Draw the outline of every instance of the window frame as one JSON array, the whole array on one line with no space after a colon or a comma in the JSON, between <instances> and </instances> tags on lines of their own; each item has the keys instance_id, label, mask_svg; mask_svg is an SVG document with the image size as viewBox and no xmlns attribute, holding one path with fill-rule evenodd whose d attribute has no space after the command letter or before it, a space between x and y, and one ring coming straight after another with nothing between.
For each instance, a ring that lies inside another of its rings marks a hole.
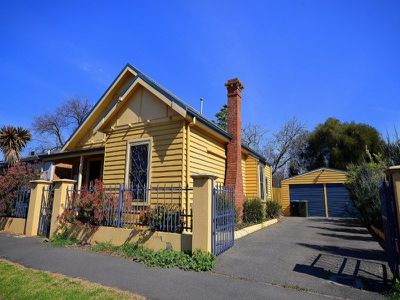
<instances>
[{"instance_id":1,"label":"window frame","mask_svg":"<svg viewBox=\"0 0 400 300\"><path fill-rule=\"evenodd\" d=\"M152 155L152 151L153 139L151 138L143 138L141 139L136 139L127 141L126 152L126 156L125 177L125 186L129 188L129 173L131 165L131 148L132 146L143 145L148 145L148 160L147 177L146 188L148 192L148 194L146 198L146 202L149 202L149 193L151 185L151 177Z\"/></svg>"},{"instance_id":2,"label":"window frame","mask_svg":"<svg viewBox=\"0 0 400 300\"><path fill-rule=\"evenodd\" d=\"M258 179L259 192L259 196L261 200L265 201L266 197L265 182L265 166L261 165L263 164L258 164ZM261 188L261 184L262 182L262 186ZM261 177L262 174L262 179Z\"/></svg>"}]
</instances>

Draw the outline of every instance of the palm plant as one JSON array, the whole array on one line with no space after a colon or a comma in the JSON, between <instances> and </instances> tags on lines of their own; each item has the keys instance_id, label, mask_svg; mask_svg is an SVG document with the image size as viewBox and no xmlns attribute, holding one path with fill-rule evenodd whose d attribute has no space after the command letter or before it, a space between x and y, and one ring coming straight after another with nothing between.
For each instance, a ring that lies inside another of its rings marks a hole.
<instances>
[{"instance_id":1,"label":"palm plant","mask_svg":"<svg viewBox=\"0 0 400 300\"><path fill-rule=\"evenodd\" d=\"M4 159L8 165L12 166L16 164L19 160L21 151L31 139L31 135L29 131L21 127L8 126L4 126L0 128L0 149L3 153Z\"/></svg>"}]
</instances>

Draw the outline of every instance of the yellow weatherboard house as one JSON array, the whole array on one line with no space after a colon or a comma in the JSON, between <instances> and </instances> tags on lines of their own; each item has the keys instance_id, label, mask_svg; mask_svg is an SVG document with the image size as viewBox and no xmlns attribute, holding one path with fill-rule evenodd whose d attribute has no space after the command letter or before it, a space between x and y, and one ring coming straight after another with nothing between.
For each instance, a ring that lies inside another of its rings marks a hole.
<instances>
[{"instance_id":1,"label":"yellow weatherboard house","mask_svg":"<svg viewBox=\"0 0 400 300\"><path fill-rule=\"evenodd\" d=\"M56 167L54 176L58 178L76 179L78 189L100 179L106 184L124 184L128 185L143 184L147 186L168 185L187 187L192 186L192 175L206 173L217 176L216 182L233 187L235 191L236 203L241 206L245 197L259 197L264 200L271 198L272 182L271 168L263 156L241 143L241 93L243 86L238 79L229 80L226 85L228 92L228 127L227 131L220 128L195 109L189 106L134 67L127 64L96 104L83 123L72 135L60 152L41 156L44 162L52 162ZM192 193L186 190L183 196L186 207L190 206Z\"/></svg>"}]
</instances>

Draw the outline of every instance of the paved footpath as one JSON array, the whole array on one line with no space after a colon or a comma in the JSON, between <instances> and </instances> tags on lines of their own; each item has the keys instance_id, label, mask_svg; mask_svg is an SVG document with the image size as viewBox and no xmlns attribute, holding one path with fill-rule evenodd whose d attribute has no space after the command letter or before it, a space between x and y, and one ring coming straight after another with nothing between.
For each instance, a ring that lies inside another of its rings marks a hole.
<instances>
[{"instance_id":1,"label":"paved footpath","mask_svg":"<svg viewBox=\"0 0 400 300\"><path fill-rule=\"evenodd\" d=\"M211 273L199 273L174 269L149 268L143 265L121 257L108 256L76 249L66 248L53 248L38 238L16 237L0 233L0 257L25 266L31 268L53 272L84 279L112 287L141 294L152 299L293 299L332 299L332 297L297 290L252 280Z\"/></svg>"}]
</instances>

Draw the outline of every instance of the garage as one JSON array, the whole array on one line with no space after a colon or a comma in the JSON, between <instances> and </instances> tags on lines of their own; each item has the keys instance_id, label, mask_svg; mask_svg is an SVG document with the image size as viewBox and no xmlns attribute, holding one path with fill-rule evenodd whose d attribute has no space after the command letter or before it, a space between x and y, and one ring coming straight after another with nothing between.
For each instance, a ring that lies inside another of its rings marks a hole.
<instances>
[{"instance_id":1,"label":"garage","mask_svg":"<svg viewBox=\"0 0 400 300\"><path fill-rule=\"evenodd\" d=\"M297 202L307 202L307 206L308 216L313 217L357 218L357 212L351 199L350 193L344 184L346 180L346 172L338 170L326 168L321 168L307 173L291 177L282 181L281 194L282 192L282 204L285 215L291 215L290 210L290 204Z\"/></svg>"}]
</instances>

